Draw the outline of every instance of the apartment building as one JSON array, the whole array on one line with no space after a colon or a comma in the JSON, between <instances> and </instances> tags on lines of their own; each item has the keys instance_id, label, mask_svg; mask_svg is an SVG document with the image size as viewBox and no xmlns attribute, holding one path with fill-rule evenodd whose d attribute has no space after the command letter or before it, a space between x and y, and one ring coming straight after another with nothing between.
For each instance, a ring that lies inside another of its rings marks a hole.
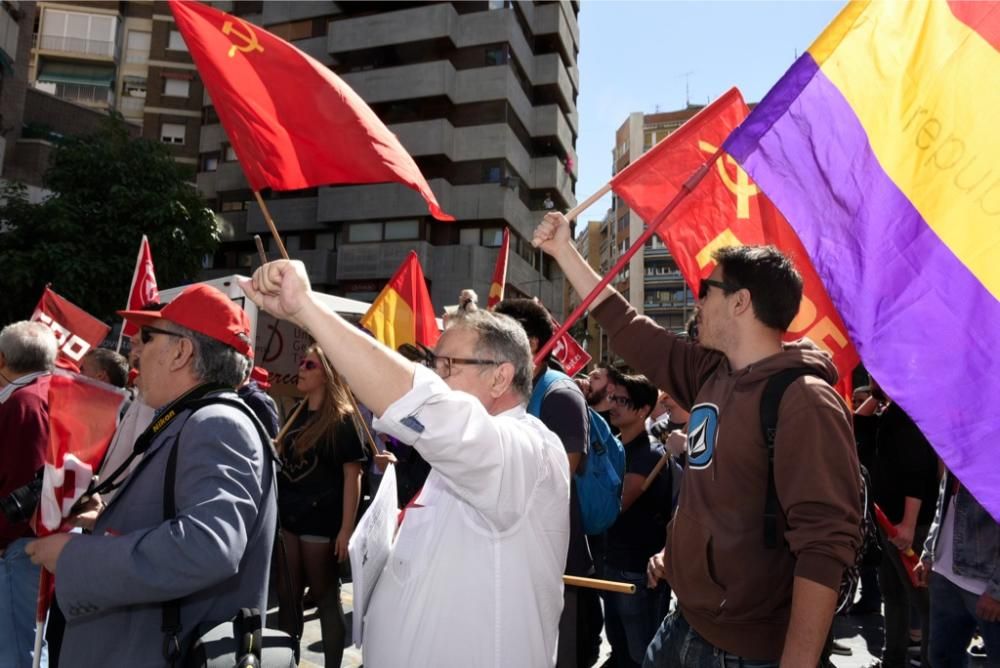
<instances>
[{"instance_id":1,"label":"apartment building","mask_svg":"<svg viewBox=\"0 0 1000 668\"><path fill-rule=\"evenodd\" d=\"M512 230L507 295L538 295L555 314L563 314L563 282L557 266L529 245L533 229L549 207L568 208L575 204L579 29L577 2L517 2L493 0L478 2L218 2L212 4L279 35L328 66L365 99L416 160L444 210L458 218L453 224L432 221L421 198L399 184L321 187L299 192L264 193L270 210L291 254L306 263L312 281L321 289L359 299L373 299L410 250L416 250L427 276L436 308L455 303L460 289L472 287L485 300L504 227ZM197 184L225 221L225 238L211 273L247 272L257 262L253 234L268 238L267 227L208 98L202 110Z\"/></svg>"},{"instance_id":2,"label":"apartment building","mask_svg":"<svg viewBox=\"0 0 1000 668\"><path fill-rule=\"evenodd\" d=\"M126 2L96 0L92 1L37 2L28 78L30 86L66 101L99 111L115 109L127 120L142 127L142 136L166 144L178 162L190 165L193 170L197 166L203 95L203 89L185 45L174 25L167 3L161 0L130 0Z\"/></svg>"}]
</instances>

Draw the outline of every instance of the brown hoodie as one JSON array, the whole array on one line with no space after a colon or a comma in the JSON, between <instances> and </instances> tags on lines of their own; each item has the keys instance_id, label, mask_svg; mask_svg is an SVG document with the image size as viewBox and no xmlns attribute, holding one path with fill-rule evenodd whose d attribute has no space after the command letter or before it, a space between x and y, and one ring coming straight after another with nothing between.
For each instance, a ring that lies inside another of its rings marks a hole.
<instances>
[{"instance_id":1,"label":"brown hoodie","mask_svg":"<svg viewBox=\"0 0 1000 668\"><path fill-rule=\"evenodd\" d=\"M688 464L677 509L667 531L667 574L685 618L707 641L729 653L753 660L778 660L781 656L791 609L793 577L803 577L837 590L844 567L852 564L860 535L859 469L848 410L831 386L837 374L828 356L814 347L791 347L734 373L725 356L677 338L634 310L617 294L593 310L596 318L609 335L611 348L692 413L689 423ZM764 511L767 483L767 454L760 423L760 401L767 379L784 368L808 366L818 375L799 378L788 387L779 408L774 467L777 493L781 510L777 529L785 541L770 550L764 546Z\"/></svg>"}]
</instances>

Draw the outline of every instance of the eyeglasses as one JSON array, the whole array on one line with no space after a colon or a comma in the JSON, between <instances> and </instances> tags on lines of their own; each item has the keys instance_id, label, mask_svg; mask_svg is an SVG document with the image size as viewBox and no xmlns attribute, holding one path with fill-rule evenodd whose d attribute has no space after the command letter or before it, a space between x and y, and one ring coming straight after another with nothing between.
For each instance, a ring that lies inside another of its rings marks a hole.
<instances>
[{"instance_id":1,"label":"eyeglasses","mask_svg":"<svg viewBox=\"0 0 1000 668\"><path fill-rule=\"evenodd\" d=\"M151 341L154 334L160 334L180 338L184 338L184 335L179 333L166 330L146 325L140 328L139 333L140 339L143 344L147 344Z\"/></svg>"},{"instance_id":2,"label":"eyeglasses","mask_svg":"<svg viewBox=\"0 0 1000 668\"><path fill-rule=\"evenodd\" d=\"M308 370L314 370L319 368L319 364L313 360L304 359L299 362L298 368Z\"/></svg>"},{"instance_id":3,"label":"eyeglasses","mask_svg":"<svg viewBox=\"0 0 1000 668\"><path fill-rule=\"evenodd\" d=\"M740 289L739 287L729 283L708 278L702 278L699 285L698 298L699 301L704 300L707 296L710 287L716 287L728 294L732 293Z\"/></svg>"},{"instance_id":4,"label":"eyeglasses","mask_svg":"<svg viewBox=\"0 0 1000 668\"><path fill-rule=\"evenodd\" d=\"M612 395L608 395L608 400L613 403L625 408L632 408L634 404L631 399L625 396Z\"/></svg>"},{"instance_id":5,"label":"eyeglasses","mask_svg":"<svg viewBox=\"0 0 1000 668\"><path fill-rule=\"evenodd\" d=\"M448 379L452 374L454 365L476 365L480 366L493 365L499 365L503 363L502 361L488 359L452 357L437 355L430 351L427 351L427 357L423 364L435 371L442 379Z\"/></svg>"}]
</instances>

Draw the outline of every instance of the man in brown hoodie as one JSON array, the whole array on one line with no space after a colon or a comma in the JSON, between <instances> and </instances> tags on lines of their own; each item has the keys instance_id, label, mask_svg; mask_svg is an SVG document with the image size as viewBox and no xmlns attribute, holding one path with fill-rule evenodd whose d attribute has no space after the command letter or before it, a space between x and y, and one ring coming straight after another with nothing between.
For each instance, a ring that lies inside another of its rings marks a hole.
<instances>
[{"instance_id":1,"label":"man in brown hoodie","mask_svg":"<svg viewBox=\"0 0 1000 668\"><path fill-rule=\"evenodd\" d=\"M611 287L605 288L590 310L609 336L611 348L689 411L688 468L676 512L668 528L662 571L678 596L679 610L667 617L647 651L643 666L781 666L816 667L830 628L843 569L852 564L860 535L859 469L848 410L831 387L837 376L829 357L812 346L783 347L781 339L799 309L803 281L787 259L772 247L720 248L712 257L717 264L699 288L699 345L686 342L639 315ZM760 399L769 377L791 367L809 367L810 373L790 383L779 406L774 462L775 485L780 508L777 524L778 545L767 548L763 533L769 459L760 424ZM575 249L566 217L551 211L535 231L533 243L555 258L577 292L586 296L601 280Z\"/></svg>"}]
</instances>

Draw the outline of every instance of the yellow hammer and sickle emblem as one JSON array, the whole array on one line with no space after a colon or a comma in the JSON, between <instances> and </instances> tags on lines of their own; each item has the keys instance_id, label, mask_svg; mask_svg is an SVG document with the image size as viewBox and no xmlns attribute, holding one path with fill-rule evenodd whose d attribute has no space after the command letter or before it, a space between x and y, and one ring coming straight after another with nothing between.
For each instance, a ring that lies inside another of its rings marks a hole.
<instances>
[{"instance_id":1,"label":"yellow hammer and sickle emblem","mask_svg":"<svg viewBox=\"0 0 1000 668\"><path fill-rule=\"evenodd\" d=\"M240 21L246 32L240 32L234 25L232 21L227 20L222 27L222 33L228 36L231 35L243 41L243 46L233 43L228 50L228 56L232 59L237 51L248 53L255 50L262 53L264 51L263 47L259 44L258 39L250 24Z\"/></svg>"},{"instance_id":2,"label":"yellow hammer and sickle emblem","mask_svg":"<svg viewBox=\"0 0 1000 668\"><path fill-rule=\"evenodd\" d=\"M748 175L731 156L725 155L725 162L721 159L716 161L717 166L720 177L727 189L736 196L737 214L737 219L749 219L750 213L749 209L750 199L759 193L757 186L751 182ZM699 140L699 149L708 154L714 154L718 148L708 142ZM735 169L735 181L730 175L726 167L726 163L733 165Z\"/></svg>"}]
</instances>

